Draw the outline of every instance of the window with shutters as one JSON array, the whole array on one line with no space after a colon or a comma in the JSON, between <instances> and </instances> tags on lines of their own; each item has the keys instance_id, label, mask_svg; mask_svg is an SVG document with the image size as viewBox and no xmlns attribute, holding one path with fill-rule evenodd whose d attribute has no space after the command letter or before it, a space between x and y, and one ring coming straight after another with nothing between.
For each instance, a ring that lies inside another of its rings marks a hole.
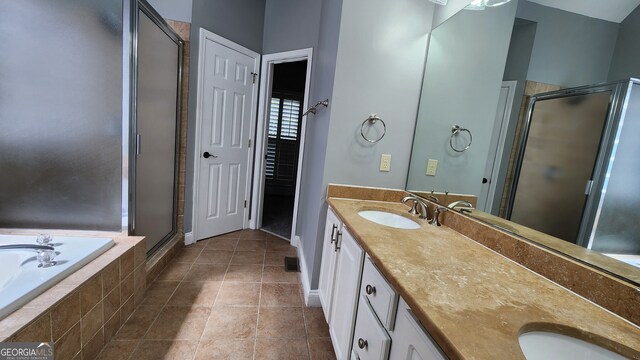
<instances>
[{"instance_id":1,"label":"window with shutters","mask_svg":"<svg viewBox=\"0 0 640 360\"><path fill-rule=\"evenodd\" d=\"M270 105L268 132L268 139L266 157L266 182L271 183L276 182L280 185L285 186L295 186L298 157L301 115L301 99L285 94L273 93Z\"/></svg>"}]
</instances>

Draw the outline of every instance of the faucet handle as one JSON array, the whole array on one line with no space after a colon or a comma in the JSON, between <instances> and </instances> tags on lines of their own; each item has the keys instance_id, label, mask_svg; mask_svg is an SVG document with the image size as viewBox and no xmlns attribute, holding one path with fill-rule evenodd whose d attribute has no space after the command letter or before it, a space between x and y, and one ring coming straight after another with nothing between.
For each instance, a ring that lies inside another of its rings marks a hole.
<instances>
[{"instance_id":1,"label":"faucet handle","mask_svg":"<svg viewBox=\"0 0 640 360\"><path fill-rule=\"evenodd\" d=\"M410 196L406 196L400 201L404 204L405 204L409 201L413 201L413 204L408 211L411 215L417 215L418 213L417 207L418 205L418 200L414 197Z\"/></svg>"},{"instance_id":2,"label":"faucet handle","mask_svg":"<svg viewBox=\"0 0 640 360\"><path fill-rule=\"evenodd\" d=\"M439 216L440 214L449 210L447 207L441 206L437 206L434 212L433 218L430 221L429 219L429 224L435 226L441 226L441 224L439 220Z\"/></svg>"},{"instance_id":3,"label":"faucet handle","mask_svg":"<svg viewBox=\"0 0 640 360\"><path fill-rule=\"evenodd\" d=\"M47 234L39 234L38 236L37 234L36 242L41 245L46 245L50 243L53 239L52 239L51 235Z\"/></svg>"}]
</instances>

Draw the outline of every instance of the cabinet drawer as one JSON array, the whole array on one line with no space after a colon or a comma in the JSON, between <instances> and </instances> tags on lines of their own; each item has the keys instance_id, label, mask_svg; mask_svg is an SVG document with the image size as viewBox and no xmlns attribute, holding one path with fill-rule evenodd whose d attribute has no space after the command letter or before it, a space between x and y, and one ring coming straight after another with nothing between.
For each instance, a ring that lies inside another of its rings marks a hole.
<instances>
[{"instance_id":1,"label":"cabinet drawer","mask_svg":"<svg viewBox=\"0 0 640 360\"><path fill-rule=\"evenodd\" d=\"M368 256L365 261L361 285L360 294L366 297L378 318L383 325L387 330L392 331L394 322L398 298L397 294L384 278L373 264Z\"/></svg>"},{"instance_id":2,"label":"cabinet drawer","mask_svg":"<svg viewBox=\"0 0 640 360\"><path fill-rule=\"evenodd\" d=\"M378 320L365 296L360 297L354 333L352 349L360 360L382 360L386 359L389 351L391 340L388 334L382 325Z\"/></svg>"}]
</instances>

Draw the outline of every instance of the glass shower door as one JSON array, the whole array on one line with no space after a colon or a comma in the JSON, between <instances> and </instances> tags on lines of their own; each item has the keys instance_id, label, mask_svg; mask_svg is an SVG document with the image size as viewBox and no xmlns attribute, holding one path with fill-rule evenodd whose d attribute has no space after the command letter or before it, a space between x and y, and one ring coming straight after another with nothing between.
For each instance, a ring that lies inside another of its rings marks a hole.
<instances>
[{"instance_id":1,"label":"glass shower door","mask_svg":"<svg viewBox=\"0 0 640 360\"><path fill-rule=\"evenodd\" d=\"M546 98L535 100L529 124L529 128L510 213L510 220L565 240L576 243L587 196L587 187L592 177L612 96L611 90L566 96Z\"/></svg>"},{"instance_id":2,"label":"glass shower door","mask_svg":"<svg viewBox=\"0 0 640 360\"><path fill-rule=\"evenodd\" d=\"M134 211L134 219L132 225L132 234L146 237L147 252L151 253L176 233L177 192L177 132L178 128L181 45L179 38L170 30L159 15L143 2L139 2L137 16L137 71L135 113L136 141Z\"/></svg>"}]
</instances>

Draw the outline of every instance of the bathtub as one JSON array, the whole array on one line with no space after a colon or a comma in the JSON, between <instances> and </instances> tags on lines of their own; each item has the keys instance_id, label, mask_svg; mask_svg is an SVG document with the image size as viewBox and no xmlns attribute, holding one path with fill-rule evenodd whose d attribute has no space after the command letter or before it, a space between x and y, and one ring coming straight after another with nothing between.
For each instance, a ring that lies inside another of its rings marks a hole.
<instances>
[{"instance_id":1,"label":"bathtub","mask_svg":"<svg viewBox=\"0 0 640 360\"><path fill-rule=\"evenodd\" d=\"M55 246L56 256L54 260L56 265L40 269L36 258L37 252L32 250L0 250L0 320L4 318L40 294L97 257L114 245L113 239L108 238L52 236L53 240L49 245ZM36 235L0 235L0 244L36 244Z\"/></svg>"}]
</instances>

